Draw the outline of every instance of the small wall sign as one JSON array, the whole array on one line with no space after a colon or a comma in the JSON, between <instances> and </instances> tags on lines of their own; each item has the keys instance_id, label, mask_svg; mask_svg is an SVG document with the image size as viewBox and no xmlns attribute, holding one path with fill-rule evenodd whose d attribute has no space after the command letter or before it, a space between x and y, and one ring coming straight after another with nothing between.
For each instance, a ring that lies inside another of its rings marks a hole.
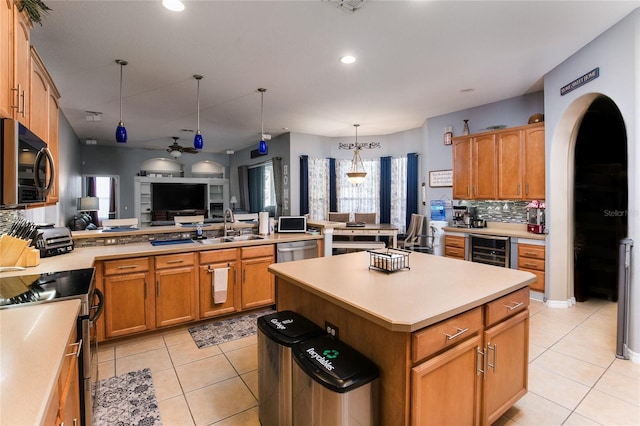
<instances>
[{"instance_id":1,"label":"small wall sign","mask_svg":"<svg viewBox=\"0 0 640 426\"><path fill-rule=\"evenodd\" d=\"M437 170L435 171L429 171L429 187L452 187L453 183L453 170Z\"/></svg>"},{"instance_id":2,"label":"small wall sign","mask_svg":"<svg viewBox=\"0 0 640 426\"><path fill-rule=\"evenodd\" d=\"M566 94L599 77L599 67L592 70L571 82L561 88L560 91L561 96Z\"/></svg>"}]
</instances>

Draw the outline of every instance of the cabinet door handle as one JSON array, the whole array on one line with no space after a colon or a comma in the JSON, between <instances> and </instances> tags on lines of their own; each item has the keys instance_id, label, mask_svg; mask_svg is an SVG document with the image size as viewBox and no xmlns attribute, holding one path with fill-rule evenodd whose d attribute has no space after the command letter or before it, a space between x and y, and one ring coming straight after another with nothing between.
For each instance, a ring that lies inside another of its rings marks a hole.
<instances>
[{"instance_id":1,"label":"cabinet door handle","mask_svg":"<svg viewBox=\"0 0 640 426\"><path fill-rule=\"evenodd\" d=\"M75 356L77 358L79 357L81 348L82 346L82 339L81 339L77 342L69 345L69 347L74 347L75 350L72 352L65 355L65 357Z\"/></svg>"},{"instance_id":2,"label":"cabinet door handle","mask_svg":"<svg viewBox=\"0 0 640 426\"><path fill-rule=\"evenodd\" d=\"M20 109L20 98L21 88L21 84L19 83L17 88L11 88L11 91L15 91L16 93L16 97L17 105L11 105L11 108L18 110L15 112L19 113L21 112Z\"/></svg>"},{"instance_id":3,"label":"cabinet door handle","mask_svg":"<svg viewBox=\"0 0 640 426\"><path fill-rule=\"evenodd\" d=\"M117 270L118 269L130 269L135 268L138 266L134 264L135 265L126 265L118 266Z\"/></svg>"},{"instance_id":4,"label":"cabinet door handle","mask_svg":"<svg viewBox=\"0 0 640 426\"><path fill-rule=\"evenodd\" d=\"M478 346L477 348L476 359L476 363L477 375L478 375L482 374L484 377L485 373L484 363L485 359L485 351L483 350Z\"/></svg>"},{"instance_id":5,"label":"cabinet door handle","mask_svg":"<svg viewBox=\"0 0 640 426\"><path fill-rule=\"evenodd\" d=\"M244 284L246 281L246 268L243 268L242 277L242 283Z\"/></svg>"},{"instance_id":6,"label":"cabinet door handle","mask_svg":"<svg viewBox=\"0 0 640 426\"><path fill-rule=\"evenodd\" d=\"M23 118L26 117L25 111L26 111L25 95L25 91L23 89L22 92L20 96L22 100L22 108L21 112L20 110L18 111L22 114Z\"/></svg>"},{"instance_id":7,"label":"cabinet door handle","mask_svg":"<svg viewBox=\"0 0 640 426\"><path fill-rule=\"evenodd\" d=\"M497 369L497 344L492 345L491 347L490 341L487 345L487 364L488 368L492 368L493 372L495 373ZM489 351L493 351L493 363L489 362Z\"/></svg>"},{"instance_id":8,"label":"cabinet door handle","mask_svg":"<svg viewBox=\"0 0 640 426\"><path fill-rule=\"evenodd\" d=\"M173 259L175 260L170 260L166 262L169 264L183 263L185 259Z\"/></svg>"},{"instance_id":9,"label":"cabinet door handle","mask_svg":"<svg viewBox=\"0 0 640 426\"><path fill-rule=\"evenodd\" d=\"M532 268L536 268L537 266L536 264L530 263L526 263L522 266L524 266Z\"/></svg>"},{"instance_id":10,"label":"cabinet door handle","mask_svg":"<svg viewBox=\"0 0 640 426\"><path fill-rule=\"evenodd\" d=\"M477 189L477 185L478 184L474 185L474 193L476 196L478 192Z\"/></svg>"},{"instance_id":11,"label":"cabinet door handle","mask_svg":"<svg viewBox=\"0 0 640 426\"><path fill-rule=\"evenodd\" d=\"M523 305L524 302L510 302L513 304L509 305L503 305L506 307L511 311L512 311Z\"/></svg>"},{"instance_id":12,"label":"cabinet door handle","mask_svg":"<svg viewBox=\"0 0 640 426\"><path fill-rule=\"evenodd\" d=\"M467 195L470 195L470 184L468 184L467 187Z\"/></svg>"},{"instance_id":13,"label":"cabinet door handle","mask_svg":"<svg viewBox=\"0 0 640 426\"><path fill-rule=\"evenodd\" d=\"M525 195L528 195L529 193L529 186L528 182L525 186Z\"/></svg>"},{"instance_id":14,"label":"cabinet door handle","mask_svg":"<svg viewBox=\"0 0 640 426\"><path fill-rule=\"evenodd\" d=\"M145 299L148 297L148 282L149 281L145 280L145 288L144 292L145 296L144 295Z\"/></svg>"},{"instance_id":15,"label":"cabinet door handle","mask_svg":"<svg viewBox=\"0 0 640 426\"><path fill-rule=\"evenodd\" d=\"M455 328L457 331L457 333L450 335L445 333L445 335L447 338L447 340L452 340L468 331L468 328L462 329L455 327Z\"/></svg>"},{"instance_id":16,"label":"cabinet door handle","mask_svg":"<svg viewBox=\"0 0 640 426\"><path fill-rule=\"evenodd\" d=\"M520 195L520 189L521 185L519 184L517 184L517 195Z\"/></svg>"},{"instance_id":17,"label":"cabinet door handle","mask_svg":"<svg viewBox=\"0 0 640 426\"><path fill-rule=\"evenodd\" d=\"M537 256L537 253L535 252L525 252L526 255L531 256Z\"/></svg>"},{"instance_id":18,"label":"cabinet door handle","mask_svg":"<svg viewBox=\"0 0 640 426\"><path fill-rule=\"evenodd\" d=\"M157 283L156 296L159 297L160 297L160 281L158 278Z\"/></svg>"}]
</instances>

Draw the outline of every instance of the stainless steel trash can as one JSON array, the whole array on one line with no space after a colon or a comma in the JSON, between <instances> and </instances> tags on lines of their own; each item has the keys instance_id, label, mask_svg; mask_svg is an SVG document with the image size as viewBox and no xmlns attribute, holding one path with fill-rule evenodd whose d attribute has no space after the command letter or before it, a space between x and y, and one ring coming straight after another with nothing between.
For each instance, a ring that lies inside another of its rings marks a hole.
<instances>
[{"instance_id":1,"label":"stainless steel trash can","mask_svg":"<svg viewBox=\"0 0 640 426\"><path fill-rule=\"evenodd\" d=\"M292 422L291 393L291 373L292 367L291 346L313 336L318 336L324 332L321 328L306 318L292 311L281 311L258 318L258 380L259 402L259 420L263 426L291 426Z\"/></svg>"},{"instance_id":2,"label":"stainless steel trash can","mask_svg":"<svg viewBox=\"0 0 640 426\"><path fill-rule=\"evenodd\" d=\"M379 421L377 398L379 370L373 362L349 346L326 335L306 340L293 346L292 353L294 360L292 373L293 399L293 426L323 425L377 425Z\"/></svg>"}]
</instances>

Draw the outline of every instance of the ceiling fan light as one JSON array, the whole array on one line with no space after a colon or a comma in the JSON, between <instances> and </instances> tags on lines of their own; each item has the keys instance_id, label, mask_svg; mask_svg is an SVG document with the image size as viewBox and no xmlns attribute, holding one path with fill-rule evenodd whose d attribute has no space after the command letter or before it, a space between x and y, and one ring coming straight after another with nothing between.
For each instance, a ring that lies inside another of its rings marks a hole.
<instances>
[{"instance_id":1,"label":"ceiling fan light","mask_svg":"<svg viewBox=\"0 0 640 426\"><path fill-rule=\"evenodd\" d=\"M194 140L194 148L198 150L202 150L204 144L203 137L200 131L198 130L195 135Z\"/></svg>"},{"instance_id":2,"label":"ceiling fan light","mask_svg":"<svg viewBox=\"0 0 640 426\"><path fill-rule=\"evenodd\" d=\"M179 158L182 154L179 150L172 150L170 153L171 156L175 158Z\"/></svg>"},{"instance_id":3,"label":"ceiling fan light","mask_svg":"<svg viewBox=\"0 0 640 426\"><path fill-rule=\"evenodd\" d=\"M123 122L121 120L118 124L115 135L116 137L116 141L119 143L126 143L127 141L127 132Z\"/></svg>"}]
</instances>

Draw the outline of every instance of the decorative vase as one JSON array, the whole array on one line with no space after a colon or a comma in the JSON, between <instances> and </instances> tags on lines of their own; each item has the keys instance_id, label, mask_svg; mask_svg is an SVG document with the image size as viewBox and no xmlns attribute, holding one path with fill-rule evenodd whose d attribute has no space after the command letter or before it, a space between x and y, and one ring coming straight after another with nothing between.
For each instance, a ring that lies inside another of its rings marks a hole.
<instances>
[{"instance_id":1,"label":"decorative vase","mask_svg":"<svg viewBox=\"0 0 640 426\"><path fill-rule=\"evenodd\" d=\"M463 133L461 134L465 135L469 135L470 133L468 121L470 120L466 119L462 121L464 121Z\"/></svg>"}]
</instances>

